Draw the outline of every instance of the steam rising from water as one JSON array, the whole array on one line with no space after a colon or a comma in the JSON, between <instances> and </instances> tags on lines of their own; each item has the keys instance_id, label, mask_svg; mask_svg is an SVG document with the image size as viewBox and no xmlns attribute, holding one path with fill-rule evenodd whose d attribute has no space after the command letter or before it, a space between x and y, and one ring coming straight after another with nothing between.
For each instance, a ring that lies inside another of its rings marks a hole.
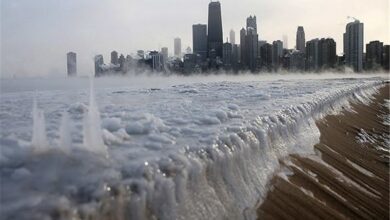
<instances>
[{"instance_id":1,"label":"steam rising from water","mask_svg":"<svg viewBox=\"0 0 390 220\"><path fill-rule=\"evenodd\" d=\"M83 142L85 147L92 152L106 156L108 156L107 149L102 138L101 122L100 115L97 105L95 101L94 88L93 78L90 78L90 91L89 104L88 111L84 115L84 128L83 132L84 136Z\"/></svg>"},{"instance_id":2,"label":"steam rising from water","mask_svg":"<svg viewBox=\"0 0 390 220\"><path fill-rule=\"evenodd\" d=\"M70 119L68 113L65 111L62 116L60 130L60 144L59 146L63 152L69 154L69 153L71 149L72 141L71 137L70 124Z\"/></svg>"},{"instance_id":3,"label":"steam rising from water","mask_svg":"<svg viewBox=\"0 0 390 220\"><path fill-rule=\"evenodd\" d=\"M32 111L33 117L33 129L32 142L31 142L33 149L35 153L40 153L44 152L48 149L48 145L46 133L46 127L45 122L44 111L38 108L38 104L37 103L36 98L34 98L33 105L33 113Z\"/></svg>"}]
</instances>

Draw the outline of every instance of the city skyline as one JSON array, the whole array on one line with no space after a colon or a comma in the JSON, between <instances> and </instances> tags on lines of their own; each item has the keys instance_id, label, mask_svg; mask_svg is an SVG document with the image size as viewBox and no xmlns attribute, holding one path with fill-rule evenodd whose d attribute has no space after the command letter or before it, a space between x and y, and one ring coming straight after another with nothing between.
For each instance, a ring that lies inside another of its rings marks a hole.
<instances>
[{"instance_id":1,"label":"city skyline","mask_svg":"<svg viewBox=\"0 0 390 220\"><path fill-rule=\"evenodd\" d=\"M93 72L92 60L94 55L101 54L108 58L110 53L114 50L126 54L134 54L138 49L149 50L159 50L163 47L168 47L171 56L173 51L173 39L179 36L182 40L182 50L192 45L192 24L207 23L207 6L210 1L201 1L193 4L195 10L179 11L175 12L179 17L173 18L168 15L176 7L184 6L181 2L170 0L166 1L165 7L155 7L160 9L159 15L165 15L169 18L162 17L159 21L150 21L156 16L151 14L158 9L146 10L147 15L138 17L134 14L127 15L122 8L127 5L133 11L152 2L140 3L117 1L114 8L110 2L103 10L100 2L93 5L87 5L86 2L78 3L71 1L57 5L67 12L77 16L69 21L64 14L60 13L56 17L49 9L55 5L50 3L44 14L45 18L53 16L53 20L44 28L40 27L38 22L42 20L42 15L34 17L40 11L39 4L48 1L40 1L36 4L32 4L26 1L7 1L2 1L2 60L1 72L3 77L13 75L20 76L53 75L60 76L66 72L64 54L69 51L75 51L78 55L78 71L82 76ZM376 11L370 10L371 6L365 5L365 13L351 9L359 6L363 1L349 1L351 10L354 14L348 12L342 4L335 7L329 5L321 9L326 12L330 8L335 9L331 17L327 17L325 26L322 21L315 23L321 16L310 17L314 10L304 13L307 18L303 20L301 15L290 12L286 14L285 5L289 8L300 7L305 4L308 9L313 3L301 0L293 2L286 2L281 8L278 0L274 3L246 1L240 2L239 7L234 7L233 1L221 1L222 9L223 43L229 35L230 29L236 32L236 43L239 38L238 34L241 28L246 26L245 21L248 16L253 15L257 17L259 40L265 40L269 43L278 40L282 40L282 35L288 35L289 42L295 42L295 33L298 26L304 26L307 41L315 38L330 37L336 39L338 55L342 52L342 37L347 23L351 21L347 19L348 15L356 17L365 24L365 35L364 44L374 40L379 40L389 44L388 29L389 19L381 19L390 16L385 12L389 4L385 1L376 1ZM104 21L94 20L96 15L92 15L92 23L75 19L83 15L83 10L76 6L97 8L104 13L99 17L105 17ZM140 25L130 25L132 18L139 21ZM71 28L67 26L76 21L81 23ZM158 24L170 19L176 23ZM96 24L85 29L79 30L87 24ZM344 8L343 16L336 13ZM315 1L319 6L326 1ZM104 29L108 24L112 25L111 29ZM21 22L22 17L25 21L29 18L25 24ZM30 30L28 37L26 37L26 30ZM270 13L279 8L278 13ZM159 25L163 27L164 31L159 30ZM292 48L296 45L290 44L288 48ZM59 32L58 27L64 28ZM269 10L264 12L267 6ZM101 33L94 35L96 31ZM157 5L161 2L152 3ZM285 19L290 16L294 18ZM58 25L62 23L67 25ZM90 38L91 42L87 42Z\"/></svg>"}]
</instances>

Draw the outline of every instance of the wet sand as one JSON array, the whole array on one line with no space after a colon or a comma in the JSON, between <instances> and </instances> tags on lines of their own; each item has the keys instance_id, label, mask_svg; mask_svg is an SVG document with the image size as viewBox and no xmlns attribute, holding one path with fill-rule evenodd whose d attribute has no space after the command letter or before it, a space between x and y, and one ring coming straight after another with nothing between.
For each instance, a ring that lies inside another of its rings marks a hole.
<instances>
[{"instance_id":1,"label":"wet sand","mask_svg":"<svg viewBox=\"0 0 390 220\"><path fill-rule=\"evenodd\" d=\"M374 96L373 102L368 105L358 104L352 104L353 111L344 111L338 115L329 115L316 123L321 133L320 142L315 147L316 155L291 155L281 161L281 170L274 177L270 183L270 190L264 201L258 209L258 219L389 219L389 160L390 156L388 142L390 134L389 126L384 124L383 116L389 116L389 109L385 104L385 99L389 99L389 83Z\"/></svg>"}]
</instances>

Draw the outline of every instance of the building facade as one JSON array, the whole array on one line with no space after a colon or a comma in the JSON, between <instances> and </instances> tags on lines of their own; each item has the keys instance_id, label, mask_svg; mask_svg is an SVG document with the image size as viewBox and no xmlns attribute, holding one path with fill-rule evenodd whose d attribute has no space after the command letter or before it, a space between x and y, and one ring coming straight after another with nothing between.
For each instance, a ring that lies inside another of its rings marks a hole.
<instances>
[{"instance_id":1,"label":"building facade","mask_svg":"<svg viewBox=\"0 0 390 220\"><path fill-rule=\"evenodd\" d=\"M279 40L273 42L272 57L272 63L275 70L276 70L280 67L281 63L281 59L283 55L283 42Z\"/></svg>"},{"instance_id":2,"label":"building facade","mask_svg":"<svg viewBox=\"0 0 390 220\"><path fill-rule=\"evenodd\" d=\"M306 45L305 36L304 28L301 26L300 25L297 29L296 40L296 49L300 51L301 52L305 53L306 52L305 45Z\"/></svg>"},{"instance_id":3,"label":"building facade","mask_svg":"<svg viewBox=\"0 0 390 220\"><path fill-rule=\"evenodd\" d=\"M169 52L167 47L163 47L162 49L161 47L161 53L163 56L164 62L165 64L168 60L169 55L168 52Z\"/></svg>"},{"instance_id":4,"label":"building facade","mask_svg":"<svg viewBox=\"0 0 390 220\"><path fill-rule=\"evenodd\" d=\"M313 71L318 69L319 67L318 47L319 43L319 39L315 39L308 41L306 44L306 69L310 71Z\"/></svg>"},{"instance_id":5,"label":"building facade","mask_svg":"<svg viewBox=\"0 0 390 220\"><path fill-rule=\"evenodd\" d=\"M343 36L344 40L344 45L345 63L346 65L351 67L357 72L361 72L363 68L363 56L364 28L364 24L359 21L360 20L356 20L353 22L348 23L346 27L346 31Z\"/></svg>"},{"instance_id":6,"label":"building facade","mask_svg":"<svg viewBox=\"0 0 390 220\"><path fill-rule=\"evenodd\" d=\"M337 61L336 46L336 42L331 38L322 38L322 39L318 41L318 68L322 69L335 68L336 66Z\"/></svg>"},{"instance_id":7,"label":"building facade","mask_svg":"<svg viewBox=\"0 0 390 220\"><path fill-rule=\"evenodd\" d=\"M257 67L258 49L258 34L257 34L255 29L251 27L250 26L247 30L246 40L245 42L246 50L245 48L246 56L246 67L250 69L252 71L256 71Z\"/></svg>"},{"instance_id":8,"label":"building facade","mask_svg":"<svg viewBox=\"0 0 390 220\"><path fill-rule=\"evenodd\" d=\"M232 30L230 32L230 41L229 41L232 45L236 44L235 37L235 32L236 31Z\"/></svg>"},{"instance_id":9,"label":"building facade","mask_svg":"<svg viewBox=\"0 0 390 220\"><path fill-rule=\"evenodd\" d=\"M112 51L111 54L111 63L115 65L118 65L119 63L118 56L118 52L114 51Z\"/></svg>"},{"instance_id":10,"label":"building facade","mask_svg":"<svg viewBox=\"0 0 390 220\"><path fill-rule=\"evenodd\" d=\"M383 57L384 53L383 46L383 42L377 41L372 41L366 45L366 68L370 70L377 69L381 67L383 62Z\"/></svg>"},{"instance_id":11,"label":"building facade","mask_svg":"<svg viewBox=\"0 0 390 220\"><path fill-rule=\"evenodd\" d=\"M272 61L273 57L272 55L273 49L273 45L268 43L265 43L261 45L260 50L261 66L264 70L269 71L273 70L272 69Z\"/></svg>"},{"instance_id":12,"label":"building facade","mask_svg":"<svg viewBox=\"0 0 390 220\"><path fill-rule=\"evenodd\" d=\"M208 50L209 54L213 49L215 52L216 57L218 57L222 58L223 35L222 23L221 10L221 6L220 2L216 1L218 2L210 2L209 4L208 19ZM210 53L209 56L210 58Z\"/></svg>"},{"instance_id":13,"label":"building facade","mask_svg":"<svg viewBox=\"0 0 390 220\"><path fill-rule=\"evenodd\" d=\"M232 64L232 56L233 48L231 43L226 42L226 43L223 44L223 58L222 56L223 63L226 69L227 67L227 69L231 68Z\"/></svg>"},{"instance_id":14,"label":"building facade","mask_svg":"<svg viewBox=\"0 0 390 220\"><path fill-rule=\"evenodd\" d=\"M174 56L178 58L180 58L182 53L181 40L180 38L175 38L174 41Z\"/></svg>"},{"instance_id":15,"label":"building facade","mask_svg":"<svg viewBox=\"0 0 390 220\"><path fill-rule=\"evenodd\" d=\"M246 63L246 43L245 45L246 37L246 31L243 27L240 32L240 63L242 67L244 67Z\"/></svg>"},{"instance_id":16,"label":"building facade","mask_svg":"<svg viewBox=\"0 0 390 220\"><path fill-rule=\"evenodd\" d=\"M192 30L193 28L193 53L195 54L199 54L201 57L202 61L205 61L207 58L207 51L208 53L207 44L207 25L203 24L195 24L197 25L193 25Z\"/></svg>"},{"instance_id":17,"label":"building facade","mask_svg":"<svg viewBox=\"0 0 390 220\"><path fill-rule=\"evenodd\" d=\"M256 16L251 16L247 18L246 25L246 29L249 30L247 29L252 28L256 34L258 33L257 30L257 21Z\"/></svg>"},{"instance_id":18,"label":"building facade","mask_svg":"<svg viewBox=\"0 0 390 220\"><path fill-rule=\"evenodd\" d=\"M103 75L104 73L104 60L102 55L96 55L94 59L95 69L95 77L98 77Z\"/></svg>"}]
</instances>

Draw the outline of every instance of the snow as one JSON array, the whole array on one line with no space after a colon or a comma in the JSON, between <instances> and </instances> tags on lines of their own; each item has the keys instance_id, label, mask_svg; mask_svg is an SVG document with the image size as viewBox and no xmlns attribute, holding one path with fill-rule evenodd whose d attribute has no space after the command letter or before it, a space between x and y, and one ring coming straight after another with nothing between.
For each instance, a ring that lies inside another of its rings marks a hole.
<instances>
[{"instance_id":1,"label":"snow","mask_svg":"<svg viewBox=\"0 0 390 220\"><path fill-rule=\"evenodd\" d=\"M2 214L5 219L40 219L51 218L51 213L65 214L68 219L84 216L94 219L109 211L126 214L131 219L148 219L152 215L159 219L244 219L244 210L251 214L257 202L267 192L267 181L279 166L278 159L292 153L313 153L313 144L318 143L319 133L314 121L327 114L338 112L352 101L367 102L381 84L381 79L360 77L344 79L340 77L313 77L301 76L261 76L227 77L149 78L141 82L131 78L98 78L88 91L89 79L15 79L3 80L0 108L0 152ZM35 148L47 146L40 154L34 154ZM37 105L32 104L35 96Z\"/></svg>"},{"instance_id":2,"label":"snow","mask_svg":"<svg viewBox=\"0 0 390 220\"><path fill-rule=\"evenodd\" d=\"M347 162L360 172L370 177L376 177L373 173L364 168L353 162L347 159Z\"/></svg>"},{"instance_id":3,"label":"snow","mask_svg":"<svg viewBox=\"0 0 390 220\"><path fill-rule=\"evenodd\" d=\"M102 123L102 127L106 129L111 132L113 132L118 131L121 127L121 119L119 118L113 117L115 118L107 118L103 119Z\"/></svg>"}]
</instances>

